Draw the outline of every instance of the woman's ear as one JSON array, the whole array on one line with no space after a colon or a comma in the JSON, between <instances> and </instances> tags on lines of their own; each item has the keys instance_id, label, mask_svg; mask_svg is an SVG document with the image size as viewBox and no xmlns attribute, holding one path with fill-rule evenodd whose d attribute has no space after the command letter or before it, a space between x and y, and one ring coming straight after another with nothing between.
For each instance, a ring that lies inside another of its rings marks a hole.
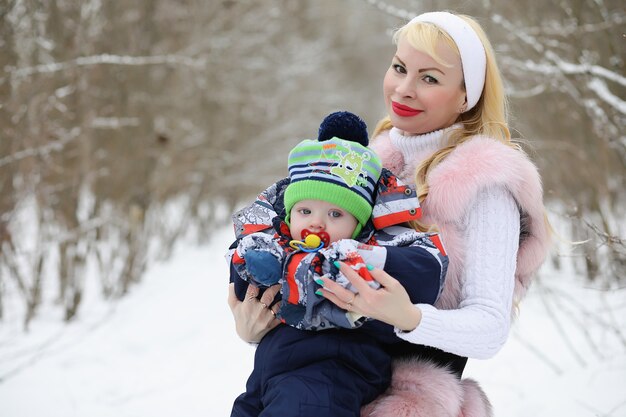
<instances>
[{"instance_id":1,"label":"woman's ear","mask_svg":"<svg viewBox=\"0 0 626 417\"><path fill-rule=\"evenodd\" d=\"M463 102L460 106L458 111L460 114L464 113L467 109L467 97L468 96L464 95L464 100Z\"/></svg>"}]
</instances>

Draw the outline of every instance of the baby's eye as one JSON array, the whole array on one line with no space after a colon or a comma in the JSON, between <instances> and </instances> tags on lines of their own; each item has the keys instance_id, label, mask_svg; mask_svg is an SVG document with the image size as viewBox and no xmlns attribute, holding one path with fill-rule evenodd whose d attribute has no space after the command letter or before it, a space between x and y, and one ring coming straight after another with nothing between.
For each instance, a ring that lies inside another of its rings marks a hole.
<instances>
[{"instance_id":1,"label":"baby's eye","mask_svg":"<svg viewBox=\"0 0 626 417\"><path fill-rule=\"evenodd\" d=\"M337 218L341 217L343 215L342 212L334 210L333 210L329 212L330 217Z\"/></svg>"},{"instance_id":2,"label":"baby's eye","mask_svg":"<svg viewBox=\"0 0 626 417\"><path fill-rule=\"evenodd\" d=\"M306 215L311 214L311 210L306 208L302 208L298 210L298 212L304 215Z\"/></svg>"},{"instance_id":3,"label":"baby's eye","mask_svg":"<svg viewBox=\"0 0 626 417\"><path fill-rule=\"evenodd\" d=\"M398 64L392 64L392 68L393 68L395 72L402 74L406 74L406 70L402 65Z\"/></svg>"}]
</instances>

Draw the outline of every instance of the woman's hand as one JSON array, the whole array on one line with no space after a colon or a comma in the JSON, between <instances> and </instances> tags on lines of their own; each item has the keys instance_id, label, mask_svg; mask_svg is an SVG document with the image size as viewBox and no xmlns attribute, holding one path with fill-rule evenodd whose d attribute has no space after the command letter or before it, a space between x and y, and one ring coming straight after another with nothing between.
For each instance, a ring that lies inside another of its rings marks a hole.
<instances>
[{"instance_id":1,"label":"woman's hand","mask_svg":"<svg viewBox=\"0 0 626 417\"><path fill-rule=\"evenodd\" d=\"M414 330L419 324L421 320L421 311L413 305L404 287L394 278L381 269L375 268L369 272L377 282L381 284L381 288L376 290L369 287L367 283L352 268L339 261L341 271L357 290L358 294L344 288L329 278L323 278L324 287L321 291L324 297L328 299L341 308L354 313L384 322L405 331Z\"/></svg>"},{"instance_id":2,"label":"woman's hand","mask_svg":"<svg viewBox=\"0 0 626 417\"><path fill-rule=\"evenodd\" d=\"M279 308L279 302L271 306L275 296L281 288L279 284L274 285L266 289L260 300L257 297L260 290L252 285L248 286L244 300L242 302L236 297L233 283L230 283L229 290L228 303L235 320L236 331L240 338L247 342L253 343L257 343L271 330L281 323L275 315Z\"/></svg>"}]
</instances>

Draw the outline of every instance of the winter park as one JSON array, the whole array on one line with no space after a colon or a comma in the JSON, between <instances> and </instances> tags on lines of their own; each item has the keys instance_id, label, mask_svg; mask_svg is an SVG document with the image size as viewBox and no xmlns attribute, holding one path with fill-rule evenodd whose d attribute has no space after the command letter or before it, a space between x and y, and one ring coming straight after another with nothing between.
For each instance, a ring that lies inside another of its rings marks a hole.
<instances>
[{"instance_id":1,"label":"winter park","mask_svg":"<svg viewBox=\"0 0 626 417\"><path fill-rule=\"evenodd\" d=\"M393 31L424 11L449 10L473 16L489 37L499 65L508 102L510 133L539 171L552 243L523 300L512 307L515 314L505 344L490 358L470 355L462 377L476 381L489 399L494 417L626 417L626 136L625 11L618 0L566 0L556 5L548 2L368 0L175 2L139 0L134 2L8 0L0 5L0 266L0 417L227 416L253 369L256 346L239 338L229 303L227 250L235 240L232 213L251 204L264 189L288 175L289 151L304 139L316 139L321 121L330 113L345 109L362 117L370 135L387 111L383 97L390 82L386 75L393 57L404 56L391 39ZM525 207L511 190L517 215ZM497 242L487 241L488 252L503 250ZM396 112L407 119L412 109L402 105ZM520 219L516 237L528 233ZM498 215L488 223L503 224Z\"/></svg>"}]
</instances>

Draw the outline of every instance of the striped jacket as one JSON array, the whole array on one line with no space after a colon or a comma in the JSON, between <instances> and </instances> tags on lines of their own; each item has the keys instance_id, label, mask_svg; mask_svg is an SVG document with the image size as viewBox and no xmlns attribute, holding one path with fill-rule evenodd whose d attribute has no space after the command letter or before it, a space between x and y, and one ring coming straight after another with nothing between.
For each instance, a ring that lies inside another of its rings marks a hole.
<instances>
[{"instance_id":1,"label":"striped jacket","mask_svg":"<svg viewBox=\"0 0 626 417\"><path fill-rule=\"evenodd\" d=\"M283 322L297 328L309 330L319 330L337 327L350 328L359 327L366 319L347 312L314 292L320 288L315 279L326 275L348 289L355 291L346 279L333 264L337 259L348 263L374 288L378 287L364 266L368 264L384 269L402 283L414 303L434 303L441 292L448 263L447 256L438 235L434 233L419 233L400 224L420 218L421 210L414 190L402 183L389 170L384 170L379 180L371 219L355 240L344 239L314 253L306 253L290 248L288 243L291 238L288 228L283 221L285 215L282 197L290 179L283 179L262 192L253 203L233 215L236 240L227 254L227 259L231 265L231 282L235 283L238 296L241 300L249 282L262 287L281 281L281 307L277 315Z\"/></svg>"}]
</instances>

